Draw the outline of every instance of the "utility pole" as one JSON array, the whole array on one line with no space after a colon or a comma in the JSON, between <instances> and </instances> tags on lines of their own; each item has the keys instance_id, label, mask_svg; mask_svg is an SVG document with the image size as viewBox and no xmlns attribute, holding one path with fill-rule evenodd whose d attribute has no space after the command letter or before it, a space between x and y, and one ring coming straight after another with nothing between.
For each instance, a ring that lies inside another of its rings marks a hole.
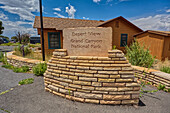
<instances>
[{"instance_id":1,"label":"utility pole","mask_svg":"<svg viewBox=\"0 0 170 113\"><path fill-rule=\"evenodd\" d=\"M40 15L41 29L41 35L42 41L41 39L42 43L41 41L42 45L42 53L43 61L45 61L45 56L44 43L44 39L43 26L43 21L42 8L42 0L39 0L40 10Z\"/></svg>"}]
</instances>

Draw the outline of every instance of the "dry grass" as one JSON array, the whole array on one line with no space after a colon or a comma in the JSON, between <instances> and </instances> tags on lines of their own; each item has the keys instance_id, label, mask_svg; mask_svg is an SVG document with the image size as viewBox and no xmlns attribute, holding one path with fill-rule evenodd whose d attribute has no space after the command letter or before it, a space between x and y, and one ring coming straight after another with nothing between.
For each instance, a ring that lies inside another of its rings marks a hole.
<instances>
[{"instance_id":1,"label":"dry grass","mask_svg":"<svg viewBox=\"0 0 170 113\"><path fill-rule=\"evenodd\" d=\"M167 57L165 60L166 61L161 61L156 59L153 65L152 66L153 69L160 70L161 68L161 67L165 66L166 67L170 67L170 59L169 61Z\"/></svg>"},{"instance_id":2,"label":"dry grass","mask_svg":"<svg viewBox=\"0 0 170 113\"><path fill-rule=\"evenodd\" d=\"M39 60L43 60L42 57L42 53L40 52L33 52L32 50L32 52L24 57L25 58L34 59ZM45 55L45 61L49 61L51 59L52 55L53 54L47 54L49 55ZM14 55L21 56L22 56L20 53L16 52L14 52Z\"/></svg>"}]
</instances>

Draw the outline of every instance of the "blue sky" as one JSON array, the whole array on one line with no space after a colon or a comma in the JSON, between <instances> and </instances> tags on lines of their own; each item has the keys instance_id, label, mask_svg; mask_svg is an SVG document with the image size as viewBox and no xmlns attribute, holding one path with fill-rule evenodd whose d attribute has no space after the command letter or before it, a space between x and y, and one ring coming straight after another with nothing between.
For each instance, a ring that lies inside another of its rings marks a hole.
<instances>
[{"instance_id":1,"label":"blue sky","mask_svg":"<svg viewBox=\"0 0 170 113\"><path fill-rule=\"evenodd\" d=\"M170 31L170 0L42 0L43 2L43 16L51 17L68 18L82 19L97 20L106 20L114 18L119 16L123 16L124 17L136 25L144 30L157 30ZM35 16L39 16L39 0L0 0L0 21L2 21L5 28L3 35L10 37L15 35L15 32L19 31L27 33L29 33L33 36L37 35L37 30L32 28Z\"/></svg>"}]
</instances>

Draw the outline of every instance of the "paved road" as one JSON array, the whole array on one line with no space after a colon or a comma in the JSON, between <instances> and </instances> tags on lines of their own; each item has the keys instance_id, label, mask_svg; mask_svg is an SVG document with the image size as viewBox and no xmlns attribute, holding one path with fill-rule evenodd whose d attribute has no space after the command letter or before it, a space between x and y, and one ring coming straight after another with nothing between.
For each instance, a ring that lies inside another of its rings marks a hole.
<instances>
[{"instance_id":1,"label":"paved road","mask_svg":"<svg viewBox=\"0 0 170 113\"><path fill-rule=\"evenodd\" d=\"M44 77L39 77L33 76L35 80L33 84L25 85L21 86L17 86L11 91L5 94L0 96L0 108L6 109L12 113L169 113L170 109L170 93L159 91L153 94L144 94L144 95L141 99L143 106L142 104L137 108L136 108L132 106L119 106L105 105L101 105L82 103L71 101L57 96L44 91L43 78ZM5 79L9 79L12 75L13 77L10 81L17 82L17 76L21 76L0 67L0 75L2 79L3 77L3 81L9 81L7 80ZM11 82L4 82L2 87L2 80L0 83L0 88L5 87L6 84L9 88L12 85L8 86ZM152 87L148 87L145 89L155 89ZM31 73L27 75L30 77L32 77ZM7 86L6 89L8 89ZM24 73L23 76L25 75Z\"/></svg>"},{"instance_id":2,"label":"paved road","mask_svg":"<svg viewBox=\"0 0 170 113\"><path fill-rule=\"evenodd\" d=\"M13 49L17 46L0 46L0 52L8 52L13 51Z\"/></svg>"}]
</instances>

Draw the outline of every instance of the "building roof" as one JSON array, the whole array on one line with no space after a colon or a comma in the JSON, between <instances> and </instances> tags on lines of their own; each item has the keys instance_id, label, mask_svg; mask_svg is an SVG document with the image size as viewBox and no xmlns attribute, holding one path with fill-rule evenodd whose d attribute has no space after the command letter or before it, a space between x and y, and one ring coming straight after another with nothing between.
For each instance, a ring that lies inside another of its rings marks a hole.
<instances>
[{"instance_id":1,"label":"building roof","mask_svg":"<svg viewBox=\"0 0 170 113\"><path fill-rule=\"evenodd\" d=\"M123 17L121 16L119 16L119 17L108 20L98 25L99 26L101 26L112 21L114 21L120 19L121 19L130 25L142 32L144 31L138 27Z\"/></svg>"},{"instance_id":2,"label":"building roof","mask_svg":"<svg viewBox=\"0 0 170 113\"><path fill-rule=\"evenodd\" d=\"M114 21L118 19L121 19L126 22L133 27L137 29L141 32L143 32L143 30L133 24L132 23L121 16L119 16L119 17L105 21L90 20L78 19L63 18L47 17L43 17L43 27L45 28L52 29L63 30L64 28L68 28L83 27L100 27L105 24L109 22ZM41 28L40 23L40 17L38 16L35 17L34 26L32 27L37 28Z\"/></svg>"},{"instance_id":3,"label":"building roof","mask_svg":"<svg viewBox=\"0 0 170 113\"><path fill-rule=\"evenodd\" d=\"M152 30L148 30L143 32L142 32L135 35L133 36L135 37L145 33L149 33L161 35L166 36L170 36L170 31L160 31Z\"/></svg>"},{"instance_id":4,"label":"building roof","mask_svg":"<svg viewBox=\"0 0 170 113\"><path fill-rule=\"evenodd\" d=\"M103 23L103 22L95 20L89 20L77 19L63 18L47 17L43 17L43 27L46 28L61 30L65 29L63 28L68 28L83 27L95 27L102 23ZM37 16L36 15L33 27L36 28L41 28L40 23L40 18L41 17Z\"/></svg>"}]
</instances>

